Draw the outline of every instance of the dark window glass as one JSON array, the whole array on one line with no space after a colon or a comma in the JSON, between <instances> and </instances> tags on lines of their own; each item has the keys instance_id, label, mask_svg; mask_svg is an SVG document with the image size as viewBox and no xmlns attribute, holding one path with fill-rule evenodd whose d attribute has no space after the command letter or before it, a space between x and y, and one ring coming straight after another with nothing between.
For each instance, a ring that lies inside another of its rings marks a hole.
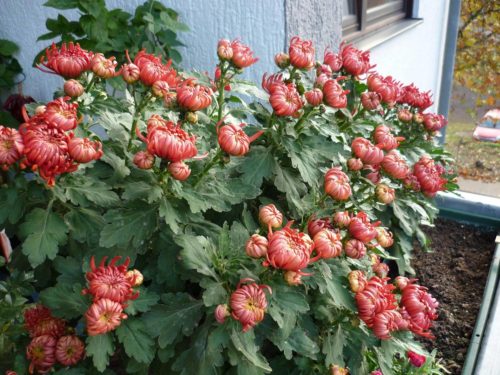
<instances>
[{"instance_id":1,"label":"dark window glass","mask_svg":"<svg viewBox=\"0 0 500 375\"><path fill-rule=\"evenodd\" d=\"M343 0L343 37L347 40L354 40L362 37L369 33L396 22L411 16L412 0Z\"/></svg>"}]
</instances>

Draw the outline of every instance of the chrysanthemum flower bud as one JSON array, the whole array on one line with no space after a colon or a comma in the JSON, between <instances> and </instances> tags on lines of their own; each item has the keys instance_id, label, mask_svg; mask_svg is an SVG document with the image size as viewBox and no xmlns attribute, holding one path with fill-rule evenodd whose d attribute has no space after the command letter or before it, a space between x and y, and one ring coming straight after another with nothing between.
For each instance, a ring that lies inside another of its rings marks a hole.
<instances>
[{"instance_id":1,"label":"chrysanthemum flower bud","mask_svg":"<svg viewBox=\"0 0 500 375\"><path fill-rule=\"evenodd\" d=\"M313 46L312 41L306 40L301 40L297 35L291 39L289 49L290 64L294 67L300 69L304 69L309 70L314 67L315 57L315 49Z\"/></svg>"},{"instance_id":2,"label":"chrysanthemum flower bud","mask_svg":"<svg viewBox=\"0 0 500 375\"><path fill-rule=\"evenodd\" d=\"M151 88L153 93L156 97L162 98L168 93L169 89L169 84L165 81L159 80L154 82Z\"/></svg>"},{"instance_id":3,"label":"chrysanthemum flower bud","mask_svg":"<svg viewBox=\"0 0 500 375\"><path fill-rule=\"evenodd\" d=\"M231 315L227 304L219 304L216 308L214 312L214 315L216 320L219 324L223 324L225 321L225 319Z\"/></svg>"},{"instance_id":4,"label":"chrysanthemum flower bud","mask_svg":"<svg viewBox=\"0 0 500 375\"><path fill-rule=\"evenodd\" d=\"M306 92L305 93L305 97L308 103L313 106L317 106L321 104L323 100L323 93L319 88L315 88L311 90Z\"/></svg>"},{"instance_id":5,"label":"chrysanthemum flower bud","mask_svg":"<svg viewBox=\"0 0 500 375\"><path fill-rule=\"evenodd\" d=\"M180 181L184 181L189 177L191 173L191 169L190 168L187 164L182 161L177 161L179 162L173 162L169 164L167 168L173 178Z\"/></svg>"},{"instance_id":6,"label":"chrysanthemum flower bud","mask_svg":"<svg viewBox=\"0 0 500 375\"><path fill-rule=\"evenodd\" d=\"M324 182L325 193L335 200L342 201L348 200L352 193L351 186L350 187L349 177L342 171L340 167L334 167L329 170L325 175L325 184Z\"/></svg>"},{"instance_id":7,"label":"chrysanthemum flower bud","mask_svg":"<svg viewBox=\"0 0 500 375\"><path fill-rule=\"evenodd\" d=\"M368 91L361 94L361 103L363 107L367 110L373 110L377 109L380 105L380 97L378 93Z\"/></svg>"},{"instance_id":8,"label":"chrysanthemum flower bud","mask_svg":"<svg viewBox=\"0 0 500 375\"><path fill-rule=\"evenodd\" d=\"M349 226L351 220L351 216L348 211L342 211L340 212L336 212L333 217L333 220L336 225L340 228L344 228Z\"/></svg>"},{"instance_id":9,"label":"chrysanthemum flower bud","mask_svg":"<svg viewBox=\"0 0 500 375\"><path fill-rule=\"evenodd\" d=\"M222 39L218 41L217 52L218 57L222 60L231 60L233 56L233 50L231 46L231 42L230 41L225 39Z\"/></svg>"},{"instance_id":10,"label":"chrysanthemum flower bud","mask_svg":"<svg viewBox=\"0 0 500 375\"><path fill-rule=\"evenodd\" d=\"M140 70L138 66L132 63L128 63L130 64L124 64L121 69L121 73L123 80L129 84L133 84L134 83L139 79L140 75Z\"/></svg>"},{"instance_id":11,"label":"chrysanthemum flower bud","mask_svg":"<svg viewBox=\"0 0 500 375\"><path fill-rule=\"evenodd\" d=\"M153 167L154 163L154 155L151 154L147 151L140 151L136 153L134 157L133 162L138 168L143 169L150 169Z\"/></svg>"},{"instance_id":12,"label":"chrysanthemum flower bud","mask_svg":"<svg viewBox=\"0 0 500 375\"><path fill-rule=\"evenodd\" d=\"M378 277L383 278L387 277L387 276L389 272L389 267L386 263L380 262L371 266L373 271Z\"/></svg>"},{"instance_id":13,"label":"chrysanthemum flower bud","mask_svg":"<svg viewBox=\"0 0 500 375\"><path fill-rule=\"evenodd\" d=\"M355 259L359 259L365 256L366 254L366 247L363 242L360 241L355 239L350 239L345 243L344 250L346 255L351 258Z\"/></svg>"},{"instance_id":14,"label":"chrysanthemum flower bud","mask_svg":"<svg viewBox=\"0 0 500 375\"><path fill-rule=\"evenodd\" d=\"M355 271L351 271L348 275L348 278L351 291L355 293L362 291L365 287L367 283L367 280L365 275L363 271L357 270L353 270Z\"/></svg>"},{"instance_id":15,"label":"chrysanthemum flower bud","mask_svg":"<svg viewBox=\"0 0 500 375\"><path fill-rule=\"evenodd\" d=\"M274 204L268 204L268 205L261 207L259 211L259 220L264 227L268 227L269 226L274 229L281 227L283 221L283 217L282 213L278 210Z\"/></svg>"},{"instance_id":16,"label":"chrysanthemum flower bud","mask_svg":"<svg viewBox=\"0 0 500 375\"><path fill-rule=\"evenodd\" d=\"M71 97L75 98L81 96L84 92L84 88L82 84L76 80L72 79L68 80L64 83L64 90L65 94Z\"/></svg>"},{"instance_id":17,"label":"chrysanthemum flower bud","mask_svg":"<svg viewBox=\"0 0 500 375\"><path fill-rule=\"evenodd\" d=\"M370 375L383 375L382 371L379 369L376 370L371 372Z\"/></svg>"},{"instance_id":18,"label":"chrysanthemum flower bud","mask_svg":"<svg viewBox=\"0 0 500 375\"><path fill-rule=\"evenodd\" d=\"M263 236L257 234L253 234L249 239L246 244L245 249L247 255L253 258L261 258L266 256L268 245L268 239Z\"/></svg>"},{"instance_id":19,"label":"chrysanthemum flower bud","mask_svg":"<svg viewBox=\"0 0 500 375\"><path fill-rule=\"evenodd\" d=\"M327 217L320 219L315 219L314 216L308 221L308 233L311 238L314 238L315 235L324 228L333 229L332 222L331 224L331 219Z\"/></svg>"},{"instance_id":20,"label":"chrysanthemum flower bud","mask_svg":"<svg viewBox=\"0 0 500 375\"><path fill-rule=\"evenodd\" d=\"M407 277L401 276L397 276L395 279L395 284L397 288L401 291L410 283L410 281Z\"/></svg>"},{"instance_id":21,"label":"chrysanthemum flower bud","mask_svg":"<svg viewBox=\"0 0 500 375\"><path fill-rule=\"evenodd\" d=\"M302 279L302 276L300 272L292 271L286 271L284 275L284 279L287 283L288 285L292 286L296 286L302 284L301 277Z\"/></svg>"},{"instance_id":22,"label":"chrysanthemum flower bud","mask_svg":"<svg viewBox=\"0 0 500 375\"><path fill-rule=\"evenodd\" d=\"M127 281L128 279L130 283L133 287L137 287L141 285L142 285L144 278L142 274L139 270L135 269L127 271L126 275Z\"/></svg>"},{"instance_id":23,"label":"chrysanthemum flower bud","mask_svg":"<svg viewBox=\"0 0 500 375\"><path fill-rule=\"evenodd\" d=\"M358 171L362 169L363 167L363 162L358 158L350 158L347 162L348 169L354 171Z\"/></svg>"},{"instance_id":24,"label":"chrysanthemum flower bud","mask_svg":"<svg viewBox=\"0 0 500 375\"><path fill-rule=\"evenodd\" d=\"M97 141L92 141L87 138L74 137L69 141L68 145L68 149L69 153L74 160L80 163L88 163L94 160L97 160L101 158L103 154L101 142Z\"/></svg>"},{"instance_id":25,"label":"chrysanthemum flower bud","mask_svg":"<svg viewBox=\"0 0 500 375\"><path fill-rule=\"evenodd\" d=\"M280 69L284 69L288 67L290 64L290 56L287 54L283 52L279 52L281 53L276 54L274 58L275 63Z\"/></svg>"},{"instance_id":26,"label":"chrysanthemum flower bud","mask_svg":"<svg viewBox=\"0 0 500 375\"><path fill-rule=\"evenodd\" d=\"M187 112L185 117L188 122L192 124L194 124L198 123L198 116L196 112Z\"/></svg>"},{"instance_id":27,"label":"chrysanthemum flower bud","mask_svg":"<svg viewBox=\"0 0 500 375\"><path fill-rule=\"evenodd\" d=\"M392 233L386 230L385 228L381 227L377 227L377 236L376 238L378 242L382 247L387 248L392 246L394 242Z\"/></svg>"},{"instance_id":28,"label":"chrysanthemum flower bud","mask_svg":"<svg viewBox=\"0 0 500 375\"><path fill-rule=\"evenodd\" d=\"M413 121L417 123L418 124L422 124L424 121L424 115L422 113L418 112L413 115Z\"/></svg>"},{"instance_id":29,"label":"chrysanthemum flower bud","mask_svg":"<svg viewBox=\"0 0 500 375\"><path fill-rule=\"evenodd\" d=\"M321 258L326 259L334 258L340 256L342 252L342 238L338 230L333 230L328 228L324 228L315 235L313 240L314 242L316 252Z\"/></svg>"},{"instance_id":30,"label":"chrysanthemum flower bud","mask_svg":"<svg viewBox=\"0 0 500 375\"><path fill-rule=\"evenodd\" d=\"M349 371L345 368L341 367L337 365L331 365L330 369L331 373L331 375L349 375Z\"/></svg>"},{"instance_id":31,"label":"chrysanthemum flower bud","mask_svg":"<svg viewBox=\"0 0 500 375\"><path fill-rule=\"evenodd\" d=\"M380 202L385 204L389 204L393 202L395 198L395 190L384 184L378 184L376 187L375 191L377 198Z\"/></svg>"},{"instance_id":32,"label":"chrysanthemum flower bud","mask_svg":"<svg viewBox=\"0 0 500 375\"><path fill-rule=\"evenodd\" d=\"M102 53L98 53L93 56L91 63L92 71L99 77L106 79L114 77L116 74L116 70L117 62L114 57L106 59Z\"/></svg>"},{"instance_id":33,"label":"chrysanthemum flower bud","mask_svg":"<svg viewBox=\"0 0 500 375\"><path fill-rule=\"evenodd\" d=\"M398 119L403 122L406 123L408 123L412 121L413 117L412 113L407 109L405 107L404 109L400 109L398 112Z\"/></svg>"},{"instance_id":34,"label":"chrysanthemum flower bud","mask_svg":"<svg viewBox=\"0 0 500 375\"><path fill-rule=\"evenodd\" d=\"M367 215L363 212L359 212L356 216L352 218L349 227L349 232L354 238L359 240L366 244L373 240L377 235L376 224L371 223Z\"/></svg>"},{"instance_id":35,"label":"chrysanthemum flower bud","mask_svg":"<svg viewBox=\"0 0 500 375\"><path fill-rule=\"evenodd\" d=\"M408 351L407 354L407 356L412 366L417 367L419 368L423 366L426 361L426 357L422 355L420 355L412 351Z\"/></svg>"}]
</instances>

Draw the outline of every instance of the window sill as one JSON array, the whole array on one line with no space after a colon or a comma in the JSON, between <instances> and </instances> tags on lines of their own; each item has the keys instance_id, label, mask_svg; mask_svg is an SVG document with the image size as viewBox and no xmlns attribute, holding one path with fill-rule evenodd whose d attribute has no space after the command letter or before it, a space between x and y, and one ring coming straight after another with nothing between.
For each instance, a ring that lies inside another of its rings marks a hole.
<instances>
[{"instance_id":1,"label":"window sill","mask_svg":"<svg viewBox=\"0 0 500 375\"><path fill-rule=\"evenodd\" d=\"M347 42L352 43L358 48L364 50L369 50L401 34L420 25L424 22L423 19L415 18L410 19L404 19L378 29L371 32L367 35L361 35L358 37L355 35L351 35L344 38Z\"/></svg>"}]
</instances>

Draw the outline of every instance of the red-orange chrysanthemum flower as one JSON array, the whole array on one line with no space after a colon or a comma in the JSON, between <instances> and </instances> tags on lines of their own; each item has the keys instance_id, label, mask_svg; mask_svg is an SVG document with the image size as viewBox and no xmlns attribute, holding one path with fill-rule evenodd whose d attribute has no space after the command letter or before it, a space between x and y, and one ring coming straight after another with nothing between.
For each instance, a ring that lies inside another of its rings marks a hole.
<instances>
[{"instance_id":1,"label":"red-orange chrysanthemum flower","mask_svg":"<svg viewBox=\"0 0 500 375\"><path fill-rule=\"evenodd\" d=\"M91 271L86 274L89 286L84 292L93 295L95 301L104 298L123 304L130 300L138 297L138 293L135 293L132 287L131 281L127 276L127 269L131 259L127 257L124 263L118 266L115 264L122 258L119 256L115 256L107 266L105 264L108 257L103 257L98 267L96 267L94 257L91 258L90 263Z\"/></svg>"},{"instance_id":2,"label":"red-orange chrysanthemum flower","mask_svg":"<svg viewBox=\"0 0 500 375\"><path fill-rule=\"evenodd\" d=\"M113 330L120 325L122 319L126 319L127 315L123 313L123 306L119 303L106 298L102 298L93 303L87 311L85 315L87 323L87 331L90 336L100 335Z\"/></svg>"},{"instance_id":3,"label":"red-orange chrysanthemum flower","mask_svg":"<svg viewBox=\"0 0 500 375\"><path fill-rule=\"evenodd\" d=\"M82 358L85 351L85 347L83 343L77 336L73 335L68 335L59 338L56 345L55 355L58 362L65 366L70 366L74 365L79 362Z\"/></svg>"}]
</instances>

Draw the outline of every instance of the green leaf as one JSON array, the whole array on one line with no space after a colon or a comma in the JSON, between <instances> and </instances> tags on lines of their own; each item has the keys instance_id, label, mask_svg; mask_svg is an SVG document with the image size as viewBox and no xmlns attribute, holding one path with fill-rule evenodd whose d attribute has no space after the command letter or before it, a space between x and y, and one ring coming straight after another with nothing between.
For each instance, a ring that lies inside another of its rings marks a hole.
<instances>
[{"instance_id":1,"label":"green leaf","mask_svg":"<svg viewBox=\"0 0 500 375\"><path fill-rule=\"evenodd\" d=\"M301 196L307 192L307 188L305 184L301 182L301 181L297 173L287 168L283 168L276 163L274 172L276 176L274 182L278 190L286 194L288 201L294 205L299 212L302 205Z\"/></svg>"},{"instance_id":2,"label":"green leaf","mask_svg":"<svg viewBox=\"0 0 500 375\"><path fill-rule=\"evenodd\" d=\"M203 300L204 304L208 307L218 305L226 302L228 298L228 295L223 283L208 282L203 282L208 279L204 279L200 285L206 290L203 292Z\"/></svg>"},{"instance_id":3,"label":"green leaf","mask_svg":"<svg viewBox=\"0 0 500 375\"><path fill-rule=\"evenodd\" d=\"M109 185L101 181L75 178L69 184L65 185L65 195L72 203L86 206L85 202L87 200L101 207L110 207L118 205L120 202L118 195L112 191Z\"/></svg>"},{"instance_id":4,"label":"green leaf","mask_svg":"<svg viewBox=\"0 0 500 375\"><path fill-rule=\"evenodd\" d=\"M315 341L312 340L302 328L296 327L285 341L284 340L280 348L283 352L286 359L292 359L294 352L302 356L308 357L314 360L318 359L317 358L316 354L319 353L319 348Z\"/></svg>"},{"instance_id":5,"label":"green leaf","mask_svg":"<svg viewBox=\"0 0 500 375\"><path fill-rule=\"evenodd\" d=\"M98 243L98 236L96 235L103 227L105 223L103 216L98 212L87 208L79 207L77 209L73 209L65 215L64 219L70 231L70 236L77 241L82 242L86 242L90 244L94 244Z\"/></svg>"},{"instance_id":6,"label":"green leaf","mask_svg":"<svg viewBox=\"0 0 500 375\"><path fill-rule=\"evenodd\" d=\"M134 358L137 362L149 364L153 359L155 354L154 341L147 332L144 323L138 319L130 318L125 320L124 320L116 330L116 334L119 340L124 346L126 354L130 357Z\"/></svg>"},{"instance_id":7,"label":"green leaf","mask_svg":"<svg viewBox=\"0 0 500 375\"><path fill-rule=\"evenodd\" d=\"M104 216L106 224L102 230L99 241L100 245L107 248L115 246L132 246L135 248L142 246L146 240L148 240L152 233L156 230L157 210L157 206L146 206L141 202L135 202L130 204L125 208L109 210Z\"/></svg>"},{"instance_id":8,"label":"green leaf","mask_svg":"<svg viewBox=\"0 0 500 375\"><path fill-rule=\"evenodd\" d=\"M206 178L201 186L196 190L189 186L184 186L180 194L188 203L192 213L203 212L212 209L219 212L229 211L233 206L242 202L248 199L252 199L256 197L260 194L260 189L253 185L244 183L241 179L235 178L228 178L222 175L210 179Z\"/></svg>"},{"instance_id":9,"label":"green leaf","mask_svg":"<svg viewBox=\"0 0 500 375\"><path fill-rule=\"evenodd\" d=\"M53 259L57 256L58 247L66 242L68 229L62 218L57 214L52 212L50 208L46 210L38 208L33 209L27 216L25 221L20 227L20 232L22 236L26 238L23 244L22 252L27 256L32 267L36 267L45 261L46 258Z\"/></svg>"},{"instance_id":10,"label":"green leaf","mask_svg":"<svg viewBox=\"0 0 500 375\"><path fill-rule=\"evenodd\" d=\"M86 344L86 355L92 357L94 366L102 373L107 367L109 363L109 357L113 354L115 349L112 336L110 333L100 335L87 337Z\"/></svg>"},{"instance_id":11,"label":"green leaf","mask_svg":"<svg viewBox=\"0 0 500 375\"><path fill-rule=\"evenodd\" d=\"M174 241L184 249L180 253L183 263L187 269L195 269L198 273L209 276L218 281L218 277L215 271L212 259L215 257L215 249L213 244L206 238L202 236L182 235L174 237Z\"/></svg>"},{"instance_id":12,"label":"green leaf","mask_svg":"<svg viewBox=\"0 0 500 375\"><path fill-rule=\"evenodd\" d=\"M239 169L242 174L242 181L247 184L251 184L259 187L262 183L262 180L270 176L275 167L276 162L270 148L265 148L261 146L253 146L249 154L244 157L239 167Z\"/></svg>"},{"instance_id":13,"label":"green leaf","mask_svg":"<svg viewBox=\"0 0 500 375\"><path fill-rule=\"evenodd\" d=\"M143 315L143 319L150 334L154 337L158 337L158 343L160 348L164 348L173 343L176 338L180 335L189 336L196 327L203 314L203 301L195 300L187 294L183 293L174 294L170 293L162 296L162 300L165 304L156 305L148 312Z\"/></svg>"},{"instance_id":14,"label":"green leaf","mask_svg":"<svg viewBox=\"0 0 500 375\"><path fill-rule=\"evenodd\" d=\"M139 297L134 300L130 300L127 307L124 311L129 315L135 315L140 312L146 312L150 310L152 306L156 305L160 299L159 295L148 289L141 288L137 291L139 292Z\"/></svg>"},{"instance_id":15,"label":"green leaf","mask_svg":"<svg viewBox=\"0 0 500 375\"><path fill-rule=\"evenodd\" d=\"M51 7L57 9L63 10L77 8L79 1L77 0L47 0L43 5L47 7Z\"/></svg>"},{"instance_id":16,"label":"green leaf","mask_svg":"<svg viewBox=\"0 0 500 375\"><path fill-rule=\"evenodd\" d=\"M79 284L71 285L58 283L55 287L51 287L43 290L40 294L40 298L44 305L50 308L54 315L67 319L73 319L82 316L86 311L89 306L89 302L87 301L86 297L82 295L82 286Z\"/></svg>"},{"instance_id":17,"label":"green leaf","mask_svg":"<svg viewBox=\"0 0 500 375\"><path fill-rule=\"evenodd\" d=\"M333 334L329 332L323 343L322 352L325 356L325 364L328 368L332 364L336 364L344 367L343 353L343 349L345 338L342 328L340 324L338 324Z\"/></svg>"},{"instance_id":18,"label":"green leaf","mask_svg":"<svg viewBox=\"0 0 500 375\"><path fill-rule=\"evenodd\" d=\"M216 375L220 374L217 368L224 365L224 358L222 354L224 348L227 347L229 338L227 333L223 326L219 326L210 332L209 330L212 324L209 320L197 333L193 339L189 348L178 356L172 367L173 370L180 371L180 375L190 375L194 374L201 375Z\"/></svg>"},{"instance_id":19,"label":"green leaf","mask_svg":"<svg viewBox=\"0 0 500 375\"><path fill-rule=\"evenodd\" d=\"M175 234L179 233L180 228L179 225L183 223L180 213L171 203L167 197L163 197L160 202L159 211L159 215L164 219L166 223Z\"/></svg>"},{"instance_id":20,"label":"green leaf","mask_svg":"<svg viewBox=\"0 0 500 375\"><path fill-rule=\"evenodd\" d=\"M337 263L331 266L325 262L321 261L316 264L322 278L317 278L318 283L321 293L328 293L335 305L347 308L355 311L354 300L343 281L342 277L346 277L349 272L349 269L346 264Z\"/></svg>"},{"instance_id":21,"label":"green leaf","mask_svg":"<svg viewBox=\"0 0 500 375\"><path fill-rule=\"evenodd\" d=\"M126 159L122 158L111 152L107 152L102 156L101 160L111 166L114 170L114 174L113 179L117 179L119 180L124 178L130 174L130 169L126 165Z\"/></svg>"},{"instance_id":22,"label":"green leaf","mask_svg":"<svg viewBox=\"0 0 500 375\"><path fill-rule=\"evenodd\" d=\"M15 224L21 217L23 213L25 206L25 201L22 196L19 196L19 191L14 187L2 187L0 190L0 224L4 223L8 220L11 224Z\"/></svg>"},{"instance_id":23,"label":"green leaf","mask_svg":"<svg viewBox=\"0 0 500 375\"><path fill-rule=\"evenodd\" d=\"M4 39L0 39L0 55L7 57L7 56L11 56L20 49L19 48L14 42Z\"/></svg>"},{"instance_id":24,"label":"green leaf","mask_svg":"<svg viewBox=\"0 0 500 375\"><path fill-rule=\"evenodd\" d=\"M142 181L135 182L128 182L125 186L124 192L122 198L126 200L135 200L142 199L146 200L150 204L155 202L159 200L162 196L163 192L162 188L158 185L149 183Z\"/></svg>"},{"instance_id":25,"label":"green leaf","mask_svg":"<svg viewBox=\"0 0 500 375\"><path fill-rule=\"evenodd\" d=\"M259 349L255 342L254 330L252 330L244 333L234 328L233 329L230 335L231 341L235 348L237 350L254 366L266 372L271 372L272 370L268 363L266 359L259 351Z\"/></svg>"},{"instance_id":26,"label":"green leaf","mask_svg":"<svg viewBox=\"0 0 500 375\"><path fill-rule=\"evenodd\" d=\"M288 155L292 162L293 167L298 169L303 181L307 182L311 186L318 186L321 179L321 174L317 166L320 161L317 153L315 149L311 149L301 146L301 143L290 137L283 137L282 142L285 147L288 151Z\"/></svg>"},{"instance_id":27,"label":"green leaf","mask_svg":"<svg viewBox=\"0 0 500 375\"><path fill-rule=\"evenodd\" d=\"M53 265L56 271L61 274L57 277L58 283L63 284L67 284L71 285L76 284L83 284L85 280L84 281L84 276L81 263L74 258L70 257L63 257L59 256L54 259Z\"/></svg>"}]
</instances>

